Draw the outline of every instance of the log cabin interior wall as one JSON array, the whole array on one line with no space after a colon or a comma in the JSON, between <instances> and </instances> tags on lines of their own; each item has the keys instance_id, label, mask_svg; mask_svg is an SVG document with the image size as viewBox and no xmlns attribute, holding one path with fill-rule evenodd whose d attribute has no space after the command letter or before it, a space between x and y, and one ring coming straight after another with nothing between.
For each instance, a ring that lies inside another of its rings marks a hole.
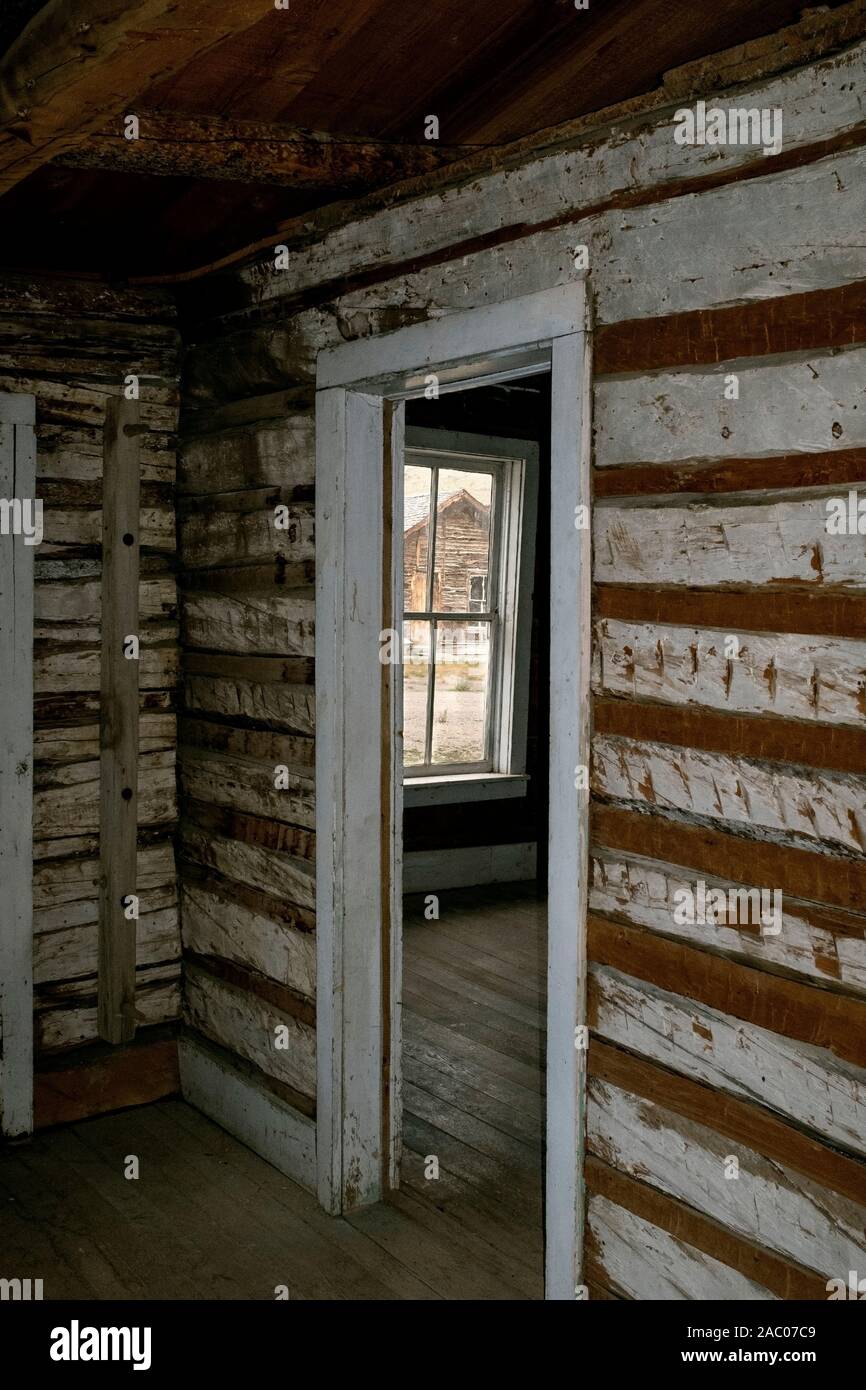
<instances>
[{"instance_id":1,"label":"log cabin interior wall","mask_svg":"<svg viewBox=\"0 0 866 1390\"><path fill-rule=\"evenodd\" d=\"M783 111L783 149L767 154L754 145L679 145L673 138L673 109L718 91L703 67L653 110L624 110L609 127L579 132L552 152L411 197L381 198L360 220L300 233L283 270L272 254L179 292L188 330L188 409L180 487L196 504L183 524L185 673L183 894L188 1008L193 1026L310 1114L313 1079L311 685L310 390L320 347L569 280L585 246L595 307L593 871L589 929L589 1060L586 1276L610 1297L825 1298L826 1281L862 1264L866 1215L866 733L866 575L862 537L828 534L826 501L866 483L866 261L862 250L866 153L861 101L866 49L862 42L778 75L730 59L728 105ZM779 933L755 923L681 923L676 893L702 885L781 891ZM276 1019L291 1022L291 1047L281 1057L265 1044ZM275 535L270 520L277 499L291 508L291 529ZM275 762L289 765L291 791L273 794Z\"/></svg>"},{"instance_id":2,"label":"log cabin interior wall","mask_svg":"<svg viewBox=\"0 0 866 1390\"><path fill-rule=\"evenodd\" d=\"M172 1031L180 1017L180 940L173 835L177 817L175 692L180 671L175 573L175 448L179 401L180 342L172 298L165 292L119 290L95 283L3 276L0 285L0 390L36 397L36 493L43 503L44 539L35 552L34 700L34 982L37 1127L139 1100L148 1100L177 1084ZM139 377L141 504L139 615L140 658L137 889L140 898L136 978L137 1043L114 1052L99 1043L97 1019L99 912L101 581L103 426L109 397L121 397L130 376Z\"/></svg>"},{"instance_id":3,"label":"log cabin interior wall","mask_svg":"<svg viewBox=\"0 0 866 1390\"><path fill-rule=\"evenodd\" d=\"M319 349L470 307L540 291L586 273L594 306L593 701L585 1280L605 1298L825 1299L827 1281L864 1266L866 1207L866 561L862 534L828 530L827 500L866 490L865 19L856 5L668 74L662 91L576 122L540 153L530 141L486 152L388 191L304 215L256 254L156 289L6 275L0 281L0 390L34 395L44 540L35 555L34 952L37 1126L153 1098L177 1087L177 1024L184 1013L180 1076L186 1097L310 1188L315 1175L314 380ZM133 373L142 380L137 1039L108 1053L97 1039L101 493L105 404ZM700 100L783 114L782 146L677 144L673 113ZM767 923L688 920L689 896L741 888L782 894Z\"/></svg>"}]
</instances>

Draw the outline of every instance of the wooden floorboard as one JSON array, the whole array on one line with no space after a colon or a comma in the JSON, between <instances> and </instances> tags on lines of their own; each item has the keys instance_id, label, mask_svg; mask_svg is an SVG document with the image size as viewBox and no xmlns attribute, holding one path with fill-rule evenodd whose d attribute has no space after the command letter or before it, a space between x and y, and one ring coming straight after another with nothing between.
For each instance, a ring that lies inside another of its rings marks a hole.
<instances>
[{"instance_id":1,"label":"wooden floorboard","mask_svg":"<svg viewBox=\"0 0 866 1390\"><path fill-rule=\"evenodd\" d=\"M523 1297L543 1297L542 1205L545 1017L546 906L537 896L534 885L510 885L440 894L438 921L430 921L407 904L404 920L403 1056L404 1065L403 1122L404 1154L401 1177L404 1194L425 1208L433 1231L436 1219L452 1234L462 1229L472 1235L474 1259L490 1262L490 1249L506 1260L506 1270L521 1269ZM437 1159L439 1177L430 1177L432 1157Z\"/></svg>"},{"instance_id":2,"label":"wooden floorboard","mask_svg":"<svg viewBox=\"0 0 866 1390\"><path fill-rule=\"evenodd\" d=\"M439 922L429 923L408 911L405 926L406 973L404 1154L400 1189L387 1203L340 1220L326 1215L313 1197L180 1099L168 1099L39 1132L32 1140L0 1149L0 1278L42 1279L45 1300L89 1299L272 1300L284 1284L293 1300L522 1300L542 1298L543 972L545 909L529 885L441 894ZM439 1178L429 1178L431 1154L439 1161ZM125 1176L132 1157L138 1160L138 1177Z\"/></svg>"}]
</instances>

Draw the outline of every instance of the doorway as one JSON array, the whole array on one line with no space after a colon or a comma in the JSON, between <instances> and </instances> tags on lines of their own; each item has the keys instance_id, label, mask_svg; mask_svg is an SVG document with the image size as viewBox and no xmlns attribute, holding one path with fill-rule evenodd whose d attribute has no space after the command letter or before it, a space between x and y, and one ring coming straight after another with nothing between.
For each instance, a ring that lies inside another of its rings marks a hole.
<instances>
[{"instance_id":1,"label":"doorway","mask_svg":"<svg viewBox=\"0 0 866 1390\"><path fill-rule=\"evenodd\" d=\"M334 1213L377 1202L400 1182L402 1148L403 756L401 730L404 586L401 546L395 544L395 518L403 518L407 437L407 403L550 374L550 636L547 873L548 898L545 1177L545 1297L572 1300L579 1280L582 1215L583 1076L585 1053L584 983L588 798L589 612L589 358L583 283L579 282L514 301L454 315L320 353L317 377L316 812L317 844L317 1153L319 1201ZM464 614L462 641L493 620L489 589L476 582ZM499 716L476 743L478 775L486 775L503 725ZM412 613L417 622L443 622L430 607ZM434 732L426 722L424 756L433 754Z\"/></svg>"},{"instance_id":2,"label":"doorway","mask_svg":"<svg viewBox=\"0 0 866 1390\"><path fill-rule=\"evenodd\" d=\"M459 1242L482 1290L497 1298L504 1282L517 1298L539 1298L543 1290L543 1216L549 678L550 376L546 373L406 402L402 518L398 517L394 545L402 555L403 912L400 1192L389 1199L444 1240Z\"/></svg>"}]
</instances>

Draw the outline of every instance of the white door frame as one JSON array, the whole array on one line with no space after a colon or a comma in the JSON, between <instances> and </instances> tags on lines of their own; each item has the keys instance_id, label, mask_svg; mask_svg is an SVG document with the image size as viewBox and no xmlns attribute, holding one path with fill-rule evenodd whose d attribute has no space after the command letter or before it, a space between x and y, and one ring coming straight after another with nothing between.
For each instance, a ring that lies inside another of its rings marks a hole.
<instances>
[{"instance_id":1,"label":"white door frame","mask_svg":"<svg viewBox=\"0 0 866 1390\"><path fill-rule=\"evenodd\" d=\"M9 1137L30 1133L33 1127L33 910L32 899L33 865L32 807L33 803L33 681L34 547L20 534L0 535L0 792L0 894L0 1033L3 1037L0 1064L0 1133ZM35 396L0 392L0 499L36 501Z\"/></svg>"},{"instance_id":2,"label":"white door frame","mask_svg":"<svg viewBox=\"0 0 866 1390\"><path fill-rule=\"evenodd\" d=\"M402 742L397 723L398 693L393 667L380 660L382 632L399 626L403 586L393 542L393 518L401 512L403 399L422 394L433 374L441 392L551 370L551 670L546 1212L546 1298L574 1300L582 1265L584 1100L585 949L589 794L575 770L589 763L590 617L590 531L578 523L578 508L590 508L590 359L585 286L582 280L509 302L464 311L320 352L317 367L316 460L316 732L318 1187L321 1204L334 1213L378 1201L396 1180L399 1159L400 977Z\"/></svg>"}]
</instances>

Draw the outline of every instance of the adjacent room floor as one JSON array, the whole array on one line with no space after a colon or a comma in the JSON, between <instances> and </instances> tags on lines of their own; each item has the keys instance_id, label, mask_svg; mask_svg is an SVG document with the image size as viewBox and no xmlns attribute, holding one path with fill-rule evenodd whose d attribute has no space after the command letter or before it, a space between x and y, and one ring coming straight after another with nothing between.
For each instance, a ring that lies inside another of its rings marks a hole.
<instances>
[{"instance_id":1,"label":"adjacent room floor","mask_svg":"<svg viewBox=\"0 0 866 1390\"><path fill-rule=\"evenodd\" d=\"M516 1297L543 1297L542 1197L544 1110L544 1022L546 995L546 907L533 882L462 890L439 895L439 921L426 921L421 906L406 907L404 919L403 1056L404 1144L402 1188L442 1216L440 1229L469 1245L477 1260L477 1270L507 1278ZM438 1159L439 1178L428 1177L431 1157ZM490 1252L504 1256L502 1264Z\"/></svg>"},{"instance_id":2,"label":"adjacent room floor","mask_svg":"<svg viewBox=\"0 0 866 1390\"><path fill-rule=\"evenodd\" d=\"M389 1203L343 1220L326 1216L311 1196L185 1103L174 1099L46 1132L0 1153L0 1277L43 1279L45 1299L274 1299L277 1286L286 1285L292 1299L528 1299L542 1295L541 1186L544 912L532 885L442 895L438 923L407 917L405 937L405 1155L401 1189ZM439 1159L439 1179L424 1178L427 1156ZM132 1156L138 1159L139 1177L125 1177Z\"/></svg>"}]
</instances>

